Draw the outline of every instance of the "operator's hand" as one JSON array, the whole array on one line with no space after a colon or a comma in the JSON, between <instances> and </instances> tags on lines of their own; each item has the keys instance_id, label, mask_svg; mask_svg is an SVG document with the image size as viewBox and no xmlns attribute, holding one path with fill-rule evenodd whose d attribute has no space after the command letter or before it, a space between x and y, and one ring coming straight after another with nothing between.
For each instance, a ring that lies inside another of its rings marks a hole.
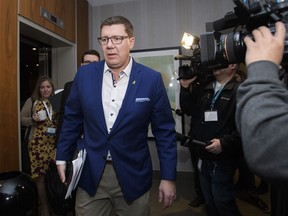
<instances>
[{"instance_id":1,"label":"operator's hand","mask_svg":"<svg viewBox=\"0 0 288 216\"><path fill-rule=\"evenodd\" d=\"M174 181L165 180L161 180L159 188L159 203L163 202L163 209L167 208L167 207L171 206L176 197L176 189Z\"/></svg>"},{"instance_id":2,"label":"operator's hand","mask_svg":"<svg viewBox=\"0 0 288 216\"><path fill-rule=\"evenodd\" d=\"M222 148L221 144L219 139L212 139L210 142L212 143L205 147L205 149L209 152L210 152L214 154L219 154L223 151Z\"/></svg>"},{"instance_id":3,"label":"operator's hand","mask_svg":"<svg viewBox=\"0 0 288 216\"><path fill-rule=\"evenodd\" d=\"M179 80L182 87L187 88L194 82L195 79L196 81L197 76L192 77L194 78L188 79L181 79Z\"/></svg>"},{"instance_id":4,"label":"operator's hand","mask_svg":"<svg viewBox=\"0 0 288 216\"><path fill-rule=\"evenodd\" d=\"M65 183L66 179L65 175L66 165L67 164L57 164L57 168L58 174L62 183Z\"/></svg>"},{"instance_id":5,"label":"operator's hand","mask_svg":"<svg viewBox=\"0 0 288 216\"><path fill-rule=\"evenodd\" d=\"M283 56L285 37L286 33L286 29L285 25L281 22L277 22L276 25L276 31L274 35L271 32L267 27L263 26L260 27L252 32L254 39L254 41L250 38L247 35L244 40L244 41L247 47L246 55L246 59L245 59L247 67L250 63L257 61L264 60L266 60L271 61L278 65L280 64Z\"/></svg>"}]
</instances>

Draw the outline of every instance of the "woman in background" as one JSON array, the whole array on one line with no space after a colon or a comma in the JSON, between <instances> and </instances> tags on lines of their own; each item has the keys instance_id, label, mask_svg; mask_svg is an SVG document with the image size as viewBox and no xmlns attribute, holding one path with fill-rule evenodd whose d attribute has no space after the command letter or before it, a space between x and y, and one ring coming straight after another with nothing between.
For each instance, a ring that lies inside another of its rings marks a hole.
<instances>
[{"instance_id":1,"label":"woman in background","mask_svg":"<svg viewBox=\"0 0 288 216\"><path fill-rule=\"evenodd\" d=\"M54 160L55 154L55 143L56 121L56 114L53 110L52 106L49 102L48 98L54 94L54 86L50 78L45 76L39 78L36 83L35 89L31 97L27 99L21 111L21 124L27 127L31 127L30 132L28 136L28 148L30 160L31 168L31 175L37 186L38 192L38 196L40 205L39 212L41 216L49 216L49 210L47 198L46 194L45 181L45 174L48 169L49 163Z\"/></svg>"}]
</instances>

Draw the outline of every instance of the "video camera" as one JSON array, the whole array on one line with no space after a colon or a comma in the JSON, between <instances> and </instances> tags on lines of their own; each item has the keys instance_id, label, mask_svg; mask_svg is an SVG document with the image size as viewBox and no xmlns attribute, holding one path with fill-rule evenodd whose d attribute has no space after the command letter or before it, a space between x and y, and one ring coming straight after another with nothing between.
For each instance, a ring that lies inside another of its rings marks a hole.
<instances>
[{"instance_id":1,"label":"video camera","mask_svg":"<svg viewBox=\"0 0 288 216\"><path fill-rule=\"evenodd\" d=\"M215 31L196 36L188 35L193 37L192 42L189 47L192 51L192 56L179 55L174 57L175 60L191 60L190 70L186 67L184 71L180 66L179 71L179 79L184 78L182 79L192 78L201 75L204 71L227 67L230 63L245 63L246 46L244 42L244 37L247 36L253 38L252 33L253 30L261 26L267 26L271 32L275 32L275 22L282 21L288 27L288 1L278 0L273 1L265 0L258 0L251 4L238 0L233 0L235 5L234 12L228 12L223 18L213 22L213 28ZM284 53L283 59L287 58L288 50L288 34L286 33ZM184 47L184 36L181 43ZM230 32L228 33L223 33L223 31Z\"/></svg>"}]
</instances>

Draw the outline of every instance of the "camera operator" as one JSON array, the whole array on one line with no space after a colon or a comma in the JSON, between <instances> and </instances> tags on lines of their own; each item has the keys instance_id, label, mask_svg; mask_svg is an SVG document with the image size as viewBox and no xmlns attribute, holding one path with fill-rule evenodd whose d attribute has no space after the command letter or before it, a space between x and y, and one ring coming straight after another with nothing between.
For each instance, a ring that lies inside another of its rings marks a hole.
<instances>
[{"instance_id":1,"label":"camera operator","mask_svg":"<svg viewBox=\"0 0 288 216\"><path fill-rule=\"evenodd\" d=\"M269 29L265 27L261 27L253 31L255 43L248 37L244 38L247 46L246 58L246 62L248 74L248 79L243 83L239 89L237 97L237 109L236 116L237 124L242 136L245 155L250 166L256 173L269 179L280 180L288 180L288 160L280 160L287 157L288 149L288 133L286 128L288 120L288 91L278 77L279 66L281 62L283 54L286 29L283 23L276 23L276 32L274 36L270 33Z\"/></svg>"},{"instance_id":2,"label":"camera operator","mask_svg":"<svg viewBox=\"0 0 288 216\"><path fill-rule=\"evenodd\" d=\"M205 199L206 210L208 216L227 215L235 216L240 215L235 199L233 179L237 166L237 158L242 155L241 140L236 128L235 120L236 100L236 93L239 83L236 81L235 74L239 67L237 64L230 64L227 68L219 69L213 71L214 80L204 84L197 81L196 77L189 79L180 79L181 88L180 95L180 101L181 111L191 117L189 136L196 140L204 142L209 142L209 145L204 146L191 143L198 159L197 165L199 170L199 178L202 191Z\"/></svg>"},{"instance_id":3,"label":"camera operator","mask_svg":"<svg viewBox=\"0 0 288 216\"><path fill-rule=\"evenodd\" d=\"M288 148L288 135L287 131L288 127L288 92L284 84L279 80L278 73L284 50L286 29L284 23L276 22L276 31L274 36L267 27L261 27L253 31L254 41L248 37L245 38L245 43L247 47L246 58L246 62L248 74L248 78L239 88L237 96L237 102L236 121L243 140L243 148L248 164L255 173L271 181L271 207L272 215L288 215L287 205L288 201L288 189L287 185L288 175L288 162L287 158Z\"/></svg>"}]
</instances>

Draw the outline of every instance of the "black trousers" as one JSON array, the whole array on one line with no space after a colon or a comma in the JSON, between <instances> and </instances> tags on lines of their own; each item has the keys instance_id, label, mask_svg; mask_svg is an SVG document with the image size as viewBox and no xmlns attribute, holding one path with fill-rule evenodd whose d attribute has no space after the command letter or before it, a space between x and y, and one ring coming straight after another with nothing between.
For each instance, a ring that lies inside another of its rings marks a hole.
<instances>
[{"instance_id":1,"label":"black trousers","mask_svg":"<svg viewBox=\"0 0 288 216\"><path fill-rule=\"evenodd\" d=\"M204 197L201 189L199 177L198 163L197 165L198 161L198 157L197 157L195 148L192 143L189 147L190 152L191 156L192 165L194 172L194 183L195 191L197 196L205 198Z\"/></svg>"},{"instance_id":2,"label":"black trousers","mask_svg":"<svg viewBox=\"0 0 288 216\"><path fill-rule=\"evenodd\" d=\"M288 184L282 185L270 183L270 193L271 211L271 216L287 216L288 214Z\"/></svg>"}]
</instances>

